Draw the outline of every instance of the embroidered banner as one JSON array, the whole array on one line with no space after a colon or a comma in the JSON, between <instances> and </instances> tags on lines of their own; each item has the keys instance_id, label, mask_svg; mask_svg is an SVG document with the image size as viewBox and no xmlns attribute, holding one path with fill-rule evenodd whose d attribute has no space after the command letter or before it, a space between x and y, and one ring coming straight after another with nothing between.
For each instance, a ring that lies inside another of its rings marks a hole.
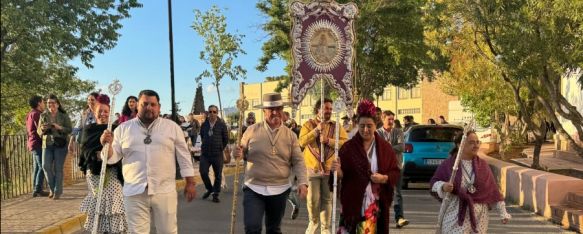
<instances>
[{"instance_id":1,"label":"embroidered banner","mask_svg":"<svg viewBox=\"0 0 583 234\"><path fill-rule=\"evenodd\" d=\"M292 15L293 25L291 33L292 39L292 55L294 63L292 71L292 86L291 90L294 113L310 88L320 79L325 79L338 91L345 103L347 114L351 117L353 108L352 82L354 53L354 38L353 22L358 12L357 6L353 3L339 4L333 1L319 1L306 4L298 1L292 3L290 11Z\"/></svg>"}]
</instances>

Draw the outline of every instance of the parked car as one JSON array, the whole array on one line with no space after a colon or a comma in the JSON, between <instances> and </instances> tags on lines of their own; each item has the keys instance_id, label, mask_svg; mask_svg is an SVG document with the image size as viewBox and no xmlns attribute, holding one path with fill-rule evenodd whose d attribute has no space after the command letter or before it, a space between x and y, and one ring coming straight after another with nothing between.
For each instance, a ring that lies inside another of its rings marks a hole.
<instances>
[{"instance_id":1,"label":"parked car","mask_svg":"<svg viewBox=\"0 0 583 234\"><path fill-rule=\"evenodd\" d=\"M200 161L201 151L201 138L202 137L198 136L196 142L194 146L190 145L189 144L190 148L191 155L195 161L196 162Z\"/></svg>"},{"instance_id":2,"label":"parked car","mask_svg":"<svg viewBox=\"0 0 583 234\"><path fill-rule=\"evenodd\" d=\"M403 171L403 188L408 188L408 182L426 182L430 180L438 166L449 156L449 152L454 146L454 138L456 134L463 132L463 128L456 125L414 125L404 134L405 142L405 149L403 155L404 164Z\"/></svg>"}]
</instances>

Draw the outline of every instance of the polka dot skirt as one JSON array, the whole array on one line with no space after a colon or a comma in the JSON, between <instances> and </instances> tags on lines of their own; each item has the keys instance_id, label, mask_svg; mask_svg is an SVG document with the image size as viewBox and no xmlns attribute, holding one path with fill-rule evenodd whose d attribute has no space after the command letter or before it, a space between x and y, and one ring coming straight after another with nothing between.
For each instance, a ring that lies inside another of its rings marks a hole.
<instances>
[{"instance_id":1,"label":"polka dot skirt","mask_svg":"<svg viewBox=\"0 0 583 234\"><path fill-rule=\"evenodd\" d=\"M99 216L98 232L101 233L105 232L110 233L122 233L127 230L128 226L125 216L122 185L117 178L117 169L108 168L106 172L106 182L102 196L102 202L100 207ZM91 174L89 171L86 177L89 191L88 194L82 202L80 208L81 212L87 213L87 219L83 227L88 231L92 231L97 201L96 192L98 189L100 176Z\"/></svg>"}]
</instances>

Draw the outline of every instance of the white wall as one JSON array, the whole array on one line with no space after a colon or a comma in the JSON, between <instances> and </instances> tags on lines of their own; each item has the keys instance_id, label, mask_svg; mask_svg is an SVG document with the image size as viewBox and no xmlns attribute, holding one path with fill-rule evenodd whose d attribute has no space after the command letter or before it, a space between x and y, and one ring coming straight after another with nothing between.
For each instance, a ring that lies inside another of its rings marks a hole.
<instances>
[{"instance_id":1,"label":"white wall","mask_svg":"<svg viewBox=\"0 0 583 234\"><path fill-rule=\"evenodd\" d=\"M574 105L580 113L583 113L583 91L581 85L577 82L579 76L583 75L583 70L579 68L576 71L568 73L562 77L561 82L561 93L563 94L570 104ZM581 142L583 139L578 139L574 125L570 122L561 117L558 118L562 124L564 129L577 141Z\"/></svg>"}]
</instances>

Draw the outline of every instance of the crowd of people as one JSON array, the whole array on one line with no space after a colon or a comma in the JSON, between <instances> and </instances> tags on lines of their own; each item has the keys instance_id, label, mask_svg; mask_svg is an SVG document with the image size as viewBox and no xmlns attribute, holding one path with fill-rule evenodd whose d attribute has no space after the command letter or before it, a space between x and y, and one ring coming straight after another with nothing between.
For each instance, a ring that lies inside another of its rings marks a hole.
<instances>
[{"instance_id":1,"label":"crowd of people","mask_svg":"<svg viewBox=\"0 0 583 234\"><path fill-rule=\"evenodd\" d=\"M143 90L136 96L128 96L120 113L113 122L111 131L107 127L110 119L110 97L96 92L88 95L86 108L82 112L77 125L73 128L69 116L55 95L32 97L29 102L31 110L27 116L28 147L34 158L33 176L34 180L33 197L45 196L57 200L63 195L63 166L68 151L79 148L79 167L86 175L88 192L79 209L88 215L84 228L92 231L95 217L99 219L97 230L103 233L149 233L152 221L159 233L177 233L177 211L178 197L174 181L177 169L186 181L184 193L188 203L196 197L193 162L190 149L201 138L201 154L199 171L206 190L200 198L220 203L222 171L229 142L229 129L225 121L219 117L219 107L210 104L201 122L194 114L179 118L178 124L160 113L161 105L158 94L152 90ZM401 189L403 168L404 134L411 126L417 125L412 116L404 116L402 126L394 112L378 108L370 101L364 100L359 103L354 117L345 116L341 125L331 119L333 102L330 98L317 102L312 111L315 117L300 125L283 109L286 104L279 93L263 94L262 104L257 106L263 113L264 121L258 123L253 112L248 112L242 129L241 144L234 147L230 156L245 161L243 188L244 227L246 233L280 233L287 201L292 203L292 219L297 218L301 199L306 199L308 216L305 233L330 233L334 224L331 222L334 173L338 175L340 209L338 233L387 233L393 221L396 228L403 228L411 222L406 218ZM486 163L477 156L479 142L474 132L468 132L461 158L462 170L450 184L451 170L461 144L461 136L456 136L456 146L446 161L441 164L431 181L431 192L437 199L443 199L448 192L453 198L445 213L440 231L458 233L486 233L488 224L488 208L496 207L504 224L512 217L506 212L502 196ZM105 186L99 190L100 176L105 176ZM106 160L105 174L101 174L102 160ZM448 124L443 116L439 116L439 124ZM43 191L43 181L47 181L49 192ZM100 208L96 211L99 194L102 200ZM212 182L209 175L211 167L215 176ZM427 124L437 124L436 120L430 119ZM390 217L391 205L394 210L394 217ZM335 154L335 145L341 149ZM334 133L339 132L338 141Z\"/></svg>"}]
</instances>

